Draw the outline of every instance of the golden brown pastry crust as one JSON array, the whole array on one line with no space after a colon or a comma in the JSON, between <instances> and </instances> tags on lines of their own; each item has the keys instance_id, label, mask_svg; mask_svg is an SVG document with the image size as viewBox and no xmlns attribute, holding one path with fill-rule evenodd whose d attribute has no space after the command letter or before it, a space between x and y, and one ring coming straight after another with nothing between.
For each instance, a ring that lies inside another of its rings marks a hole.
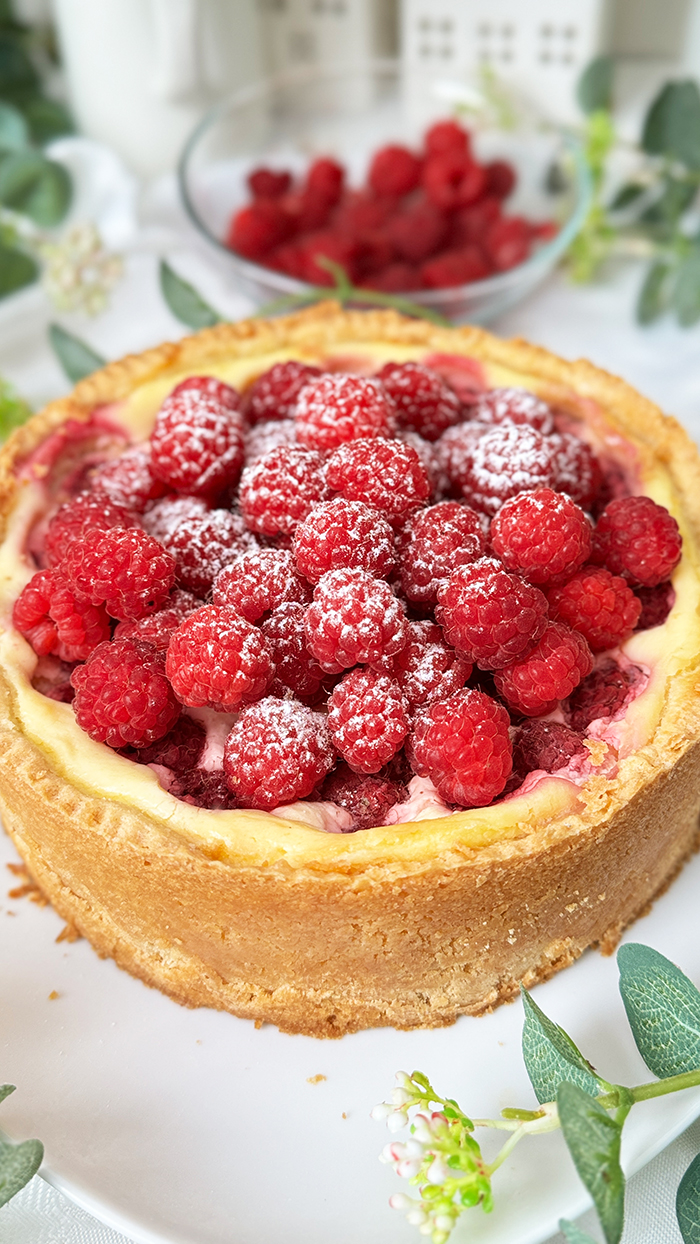
<instances>
[{"instance_id":1,"label":"golden brown pastry crust","mask_svg":"<svg viewBox=\"0 0 700 1244\"><path fill-rule=\"evenodd\" d=\"M596 942L609 952L623 930L669 882L695 844L700 803L700 705L697 670L692 662L670 682L660 722L650 742L622 764L616 780L592 779L585 786L582 809L542 825L520 825L516 836L475 850L459 840L464 813L443 821L445 848L431 854L383 842L380 829L324 841L315 858L312 845L293 861L242 860L174 830L165 817L147 815L114 799L91 795L64 780L22 729L10 681L0 669L0 800L4 821L30 871L61 915L89 939L98 952L189 1006L208 1005L294 1032L330 1037L383 1023L402 1028L450 1024L461 1013L477 1014L512 996L519 982L543 980ZM585 362L568 363L525 343L501 341L476 328L443 329L385 312L346 312L329 303L284 319L224 325L111 365L79 384L70 398L54 403L13 436L0 457L0 516L4 528L16 494L18 464L67 419L86 420L98 406L120 400L151 379L204 371L223 358L254 357L283 348L311 355L331 353L337 344L381 342L473 357L580 415L593 402L621 434L633 435L640 452L664 465L681 499L684 519L700 544L700 459L682 428L628 386Z\"/></svg>"}]
</instances>

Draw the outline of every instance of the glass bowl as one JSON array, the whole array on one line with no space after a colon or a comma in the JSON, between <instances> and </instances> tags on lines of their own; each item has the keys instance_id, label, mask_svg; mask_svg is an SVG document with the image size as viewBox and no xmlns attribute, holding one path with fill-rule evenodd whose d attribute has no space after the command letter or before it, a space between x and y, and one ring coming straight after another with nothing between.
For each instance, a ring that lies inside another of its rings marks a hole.
<instances>
[{"instance_id":1,"label":"glass bowl","mask_svg":"<svg viewBox=\"0 0 700 1244\"><path fill-rule=\"evenodd\" d=\"M434 75L409 73L395 61L376 61L357 66L315 67L287 73L242 89L212 109L199 124L185 146L178 169L180 191L187 212L200 233L217 251L236 285L259 306L310 292L308 284L238 256L224 242L231 215L251 199L245 181L252 168L262 164L302 175L315 156L332 155L347 167L350 185L361 186L373 151L391 141L418 147L425 127L438 118L460 113L459 100L475 99L474 88ZM553 269L582 225L591 200L590 178L580 145L573 136L530 117L509 129L473 124L467 114L465 124L472 129L475 152L481 160L509 159L518 172L518 184L507 202L507 214L522 214L535 221L557 219L558 233L536 249L526 261L505 272L461 286L417 291L400 295L455 322L486 323L529 294Z\"/></svg>"}]
</instances>

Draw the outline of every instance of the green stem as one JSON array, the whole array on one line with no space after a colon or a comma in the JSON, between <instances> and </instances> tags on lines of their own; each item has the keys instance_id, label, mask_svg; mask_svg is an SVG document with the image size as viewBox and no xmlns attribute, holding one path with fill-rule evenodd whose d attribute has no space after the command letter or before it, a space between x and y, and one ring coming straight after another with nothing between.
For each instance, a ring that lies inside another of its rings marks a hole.
<instances>
[{"instance_id":1,"label":"green stem","mask_svg":"<svg viewBox=\"0 0 700 1244\"><path fill-rule=\"evenodd\" d=\"M700 1068L695 1070L683 1073L646 1084L640 1085L630 1090L633 1102L647 1100L700 1085Z\"/></svg>"}]
</instances>

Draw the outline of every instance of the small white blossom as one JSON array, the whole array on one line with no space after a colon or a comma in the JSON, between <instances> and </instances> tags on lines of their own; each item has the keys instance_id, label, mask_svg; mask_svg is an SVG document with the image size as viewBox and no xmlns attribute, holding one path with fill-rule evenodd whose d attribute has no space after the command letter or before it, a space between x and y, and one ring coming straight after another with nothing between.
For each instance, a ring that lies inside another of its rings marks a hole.
<instances>
[{"instance_id":1,"label":"small white blossom","mask_svg":"<svg viewBox=\"0 0 700 1244\"><path fill-rule=\"evenodd\" d=\"M404 1111L396 1109L388 1116L386 1121L389 1131L396 1132L404 1128L408 1123L408 1114Z\"/></svg>"},{"instance_id":2,"label":"small white blossom","mask_svg":"<svg viewBox=\"0 0 700 1244\"><path fill-rule=\"evenodd\" d=\"M393 1113L394 1108L390 1103L383 1102L374 1106L369 1116L375 1121L385 1121L391 1113Z\"/></svg>"},{"instance_id":3,"label":"small white blossom","mask_svg":"<svg viewBox=\"0 0 700 1244\"><path fill-rule=\"evenodd\" d=\"M123 274L123 259L106 249L94 224L85 223L73 226L59 241L44 241L39 244L38 252L45 262L42 280L47 295L59 311L80 311L93 317L105 309L110 292Z\"/></svg>"},{"instance_id":4,"label":"small white blossom","mask_svg":"<svg viewBox=\"0 0 700 1244\"><path fill-rule=\"evenodd\" d=\"M402 1193L395 1193L389 1199L389 1204L391 1208L398 1210L409 1210L418 1204L416 1201Z\"/></svg>"},{"instance_id":5,"label":"small white blossom","mask_svg":"<svg viewBox=\"0 0 700 1244\"><path fill-rule=\"evenodd\" d=\"M408 1222L412 1225L419 1227L428 1221L428 1220L425 1210L421 1207L409 1211L406 1216Z\"/></svg>"},{"instance_id":6,"label":"small white blossom","mask_svg":"<svg viewBox=\"0 0 700 1244\"><path fill-rule=\"evenodd\" d=\"M398 1071L395 1075L396 1082L401 1088L412 1089L413 1087L411 1077L406 1073L402 1071Z\"/></svg>"},{"instance_id":7,"label":"small white blossom","mask_svg":"<svg viewBox=\"0 0 700 1244\"><path fill-rule=\"evenodd\" d=\"M395 1088L391 1094L391 1101L396 1106L402 1106L414 1101L414 1094L403 1088Z\"/></svg>"},{"instance_id":8,"label":"small white blossom","mask_svg":"<svg viewBox=\"0 0 700 1244\"><path fill-rule=\"evenodd\" d=\"M434 1184L443 1184L450 1175L449 1169L441 1156L437 1156L432 1163L427 1173L428 1180Z\"/></svg>"}]
</instances>

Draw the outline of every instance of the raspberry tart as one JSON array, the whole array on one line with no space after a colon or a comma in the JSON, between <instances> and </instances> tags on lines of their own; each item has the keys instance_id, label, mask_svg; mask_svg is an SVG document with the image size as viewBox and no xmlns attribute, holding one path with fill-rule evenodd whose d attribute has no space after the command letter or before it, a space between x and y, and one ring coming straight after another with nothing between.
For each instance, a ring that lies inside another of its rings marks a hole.
<instances>
[{"instance_id":1,"label":"raspberry tart","mask_svg":"<svg viewBox=\"0 0 700 1244\"><path fill-rule=\"evenodd\" d=\"M570 963L591 944L607 951L671 880L696 843L700 796L700 460L683 429L625 384L584 362L568 363L520 342L503 342L476 328L442 329L385 312L345 312L331 303L284 319L224 325L110 365L16 431L1 454L0 802L5 823L33 877L60 913L103 955L187 1006L209 1005L295 1033L331 1037L373 1026L439 1026L492 1007Z\"/></svg>"}]
</instances>

